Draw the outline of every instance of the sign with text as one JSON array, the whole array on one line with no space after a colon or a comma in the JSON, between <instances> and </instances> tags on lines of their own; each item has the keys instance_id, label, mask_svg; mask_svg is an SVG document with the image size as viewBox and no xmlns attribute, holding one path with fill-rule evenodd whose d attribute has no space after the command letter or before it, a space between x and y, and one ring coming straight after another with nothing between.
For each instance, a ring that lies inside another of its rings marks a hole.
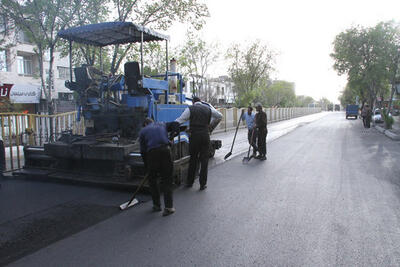
<instances>
[{"instance_id":1,"label":"sign with text","mask_svg":"<svg viewBox=\"0 0 400 267\"><path fill-rule=\"evenodd\" d=\"M40 97L41 93L40 86L36 85L32 85L14 84L11 89L10 96L10 100L13 104L14 103L36 104L40 102Z\"/></svg>"},{"instance_id":2,"label":"sign with text","mask_svg":"<svg viewBox=\"0 0 400 267\"><path fill-rule=\"evenodd\" d=\"M0 98L5 98L9 99L10 97L10 91L13 85L14 84L0 84Z\"/></svg>"}]
</instances>

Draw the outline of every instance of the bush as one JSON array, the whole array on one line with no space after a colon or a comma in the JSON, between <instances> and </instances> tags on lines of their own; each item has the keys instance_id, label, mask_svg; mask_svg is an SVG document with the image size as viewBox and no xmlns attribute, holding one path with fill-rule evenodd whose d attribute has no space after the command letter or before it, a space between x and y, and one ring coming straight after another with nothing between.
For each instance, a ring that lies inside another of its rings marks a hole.
<instances>
[{"instance_id":1,"label":"bush","mask_svg":"<svg viewBox=\"0 0 400 267\"><path fill-rule=\"evenodd\" d=\"M394 122L394 121L393 117L388 115L386 109L383 109L382 113L381 115L383 119L385 124L385 128L387 129L391 129Z\"/></svg>"}]
</instances>

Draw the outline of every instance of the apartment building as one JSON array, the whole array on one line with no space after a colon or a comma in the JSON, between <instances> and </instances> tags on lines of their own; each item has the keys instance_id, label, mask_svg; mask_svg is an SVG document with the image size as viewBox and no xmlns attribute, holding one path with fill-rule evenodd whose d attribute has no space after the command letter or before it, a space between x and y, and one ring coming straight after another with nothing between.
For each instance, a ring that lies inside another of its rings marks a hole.
<instances>
[{"instance_id":1,"label":"apartment building","mask_svg":"<svg viewBox=\"0 0 400 267\"><path fill-rule=\"evenodd\" d=\"M201 84L196 87L196 94L200 96L204 100L216 106L221 107L229 106L233 104L235 99L234 84L228 76L218 76L220 77L213 78L209 77L201 79ZM193 93L194 83L190 81L188 81L185 88L184 93L190 97Z\"/></svg>"},{"instance_id":2,"label":"apartment building","mask_svg":"<svg viewBox=\"0 0 400 267\"><path fill-rule=\"evenodd\" d=\"M10 88L8 95L11 103L17 104L20 109L26 110L32 113L42 113L45 109L44 94L41 88L41 82L39 76L39 64L38 57L35 53L35 45L31 43L22 31L18 31L11 35L0 48L0 86L2 86L1 97L7 97L6 88ZM76 109L73 102L73 92L68 89L64 86L65 80L70 80L69 61L68 57L61 58L60 52L56 52L55 55L53 74L54 74L54 89L51 93L51 98L56 100L56 112L63 112ZM49 56L46 52L44 56L44 67L45 75L49 74Z\"/></svg>"}]
</instances>

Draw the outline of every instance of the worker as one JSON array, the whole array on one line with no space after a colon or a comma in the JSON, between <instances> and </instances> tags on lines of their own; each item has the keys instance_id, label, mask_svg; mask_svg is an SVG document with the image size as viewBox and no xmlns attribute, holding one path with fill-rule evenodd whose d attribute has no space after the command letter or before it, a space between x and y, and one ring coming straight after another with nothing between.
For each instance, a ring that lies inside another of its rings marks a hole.
<instances>
[{"instance_id":1,"label":"worker","mask_svg":"<svg viewBox=\"0 0 400 267\"><path fill-rule=\"evenodd\" d=\"M153 211L157 212L161 211L160 192L158 185L158 174L161 178L161 188L164 195L164 203L165 207L162 215L167 216L174 213L175 209L173 206L173 195L172 188L173 180L172 175L173 169L173 165L171 157L170 144L168 137L168 128L172 128L172 126L162 123L156 123L150 118L146 118L143 123L143 127L139 133L140 149L149 177L149 184L153 202Z\"/></svg>"},{"instance_id":2,"label":"worker","mask_svg":"<svg viewBox=\"0 0 400 267\"><path fill-rule=\"evenodd\" d=\"M253 147L253 157L256 157L257 145L256 147L257 132L255 127L254 126L254 121L255 115L256 114L252 113L253 109L251 106L249 106L246 113L243 114L248 130L248 140L249 144Z\"/></svg>"},{"instance_id":3,"label":"worker","mask_svg":"<svg viewBox=\"0 0 400 267\"><path fill-rule=\"evenodd\" d=\"M256 158L262 160L266 160L266 139L268 131L267 128L267 116L265 112L263 111L261 103L257 103L256 108L257 113L255 116L255 126L257 130L257 142L258 146L259 154Z\"/></svg>"},{"instance_id":4,"label":"worker","mask_svg":"<svg viewBox=\"0 0 400 267\"><path fill-rule=\"evenodd\" d=\"M197 167L200 161L200 173L199 178L200 186L200 190L203 190L207 188L208 163L209 157L210 134L222 119L222 114L210 105L201 102L200 98L195 96L193 99L193 105L186 108L179 118L175 121L181 124L189 120L189 130L190 134L189 141L189 152L190 156L189 167L186 187L192 187L194 182L195 174Z\"/></svg>"}]
</instances>

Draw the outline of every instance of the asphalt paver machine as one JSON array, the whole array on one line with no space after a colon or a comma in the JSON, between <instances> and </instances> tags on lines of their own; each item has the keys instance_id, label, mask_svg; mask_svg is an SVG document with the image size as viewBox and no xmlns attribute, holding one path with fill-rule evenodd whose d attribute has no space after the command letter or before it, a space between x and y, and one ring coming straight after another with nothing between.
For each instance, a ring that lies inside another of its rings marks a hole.
<instances>
[{"instance_id":1,"label":"asphalt paver machine","mask_svg":"<svg viewBox=\"0 0 400 267\"><path fill-rule=\"evenodd\" d=\"M65 82L65 86L76 93L78 106L77 120L84 120L85 134L81 135L74 134L70 131L63 132L57 140L47 143L42 147L24 147L25 165L22 174L49 179L78 181L115 186L136 186L145 174L144 166L140 153L138 138L138 134L146 117L150 117L159 122L175 121L188 105L188 99L183 92L184 83L181 74L175 72L173 65L168 71L168 43L169 37L130 22L106 22L67 29L59 32L58 36L69 41L70 53L70 80ZM111 45L135 43L140 43L141 62L125 62L123 75L105 75L102 71L90 66L75 67L73 71L75 78L73 82L71 54L73 42L101 48ZM165 41L167 70L163 73L153 76L144 76L143 59L143 42ZM189 139L186 130L181 127L181 132L173 139L172 152L174 163L174 175L176 184L180 184L186 175L189 160L188 145ZM210 157L222 145L220 140L212 140L210 148Z\"/></svg>"}]
</instances>

